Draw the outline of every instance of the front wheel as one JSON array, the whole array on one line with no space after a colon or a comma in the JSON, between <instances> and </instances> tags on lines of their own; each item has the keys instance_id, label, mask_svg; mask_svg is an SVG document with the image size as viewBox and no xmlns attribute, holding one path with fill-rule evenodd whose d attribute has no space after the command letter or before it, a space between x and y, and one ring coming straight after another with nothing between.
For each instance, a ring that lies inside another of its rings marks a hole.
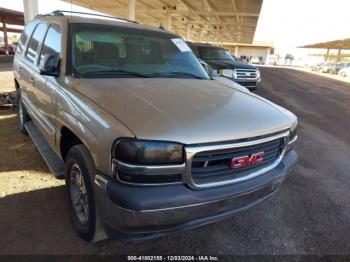
<instances>
[{"instance_id":1,"label":"front wheel","mask_svg":"<svg viewBox=\"0 0 350 262\"><path fill-rule=\"evenodd\" d=\"M73 226L77 234L83 239L87 241L92 241L95 235L96 221L96 213L93 189L90 179L91 175L94 174L94 169L88 151L84 145L76 145L70 149L66 158L65 166L66 182L67 190L71 212Z\"/></svg>"}]
</instances>

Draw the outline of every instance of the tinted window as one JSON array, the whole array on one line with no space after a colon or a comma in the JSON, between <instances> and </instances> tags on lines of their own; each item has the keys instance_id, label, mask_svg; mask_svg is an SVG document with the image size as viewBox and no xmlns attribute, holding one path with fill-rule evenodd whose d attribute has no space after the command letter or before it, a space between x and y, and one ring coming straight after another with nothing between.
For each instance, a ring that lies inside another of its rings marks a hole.
<instances>
[{"instance_id":1,"label":"tinted window","mask_svg":"<svg viewBox=\"0 0 350 262\"><path fill-rule=\"evenodd\" d=\"M44 37L46 30L47 26L44 24L39 24L36 28L29 42L27 51L26 56L32 63L35 63L37 56L37 54L38 48Z\"/></svg>"},{"instance_id":2,"label":"tinted window","mask_svg":"<svg viewBox=\"0 0 350 262\"><path fill-rule=\"evenodd\" d=\"M191 50L184 41L175 35L162 32L112 26L85 24L74 24L72 28L72 62L74 71L82 76L91 77L127 77L131 78L138 77L173 78L195 78L208 79L208 75L202 67Z\"/></svg>"},{"instance_id":3,"label":"tinted window","mask_svg":"<svg viewBox=\"0 0 350 262\"><path fill-rule=\"evenodd\" d=\"M222 48L210 47L199 47L200 55L201 58L205 60L227 60L234 61L234 59L230 54L229 52Z\"/></svg>"},{"instance_id":4,"label":"tinted window","mask_svg":"<svg viewBox=\"0 0 350 262\"><path fill-rule=\"evenodd\" d=\"M198 57L200 56L199 52L198 47L193 45L189 45L195 55Z\"/></svg>"},{"instance_id":5,"label":"tinted window","mask_svg":"<svg viewBox=\"0 0 350 262\"><path fill-rule=\"evenodd\" d=\"M46 54L52 54L55 56L59 57L61 50L61 35L60 28L57 24L52 24L49 29L47 33L42 47L41 52L39 63L43 59Z\"/></svg>"},{"instance_id":6,"label":"tinted window","mask_svg":"<svg viewBox=\"0 0 350 262\"><path fill-rule=\"evenodd\" d=\"M32 32L34 28L35 24L34 22L30 22L25 28L22 33L17 47L16 52L21 53L22 53L25 47L26 42L28 38Z\"/></svg>"}]
</instances>

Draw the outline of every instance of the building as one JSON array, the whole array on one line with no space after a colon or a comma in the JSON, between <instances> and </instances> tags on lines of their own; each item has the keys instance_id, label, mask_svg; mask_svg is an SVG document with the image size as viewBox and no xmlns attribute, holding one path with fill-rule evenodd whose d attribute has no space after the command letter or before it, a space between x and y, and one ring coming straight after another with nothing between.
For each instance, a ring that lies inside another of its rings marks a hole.
<instances>
[{"instance_id":1,"label":"building","mask_svg":"<svg viewBox=\"0 0 350 262\"><path fill-rule=\"evenodd\" d=\"M222 46L228 50L235 56L239 58L243 59L252 63L263 64L267 64L269 61L269 57L270 55L274 55L274 51L273 44L270 42L255 42L251 44L233 43L224 43Z\"/></svg>"}]
</instances>

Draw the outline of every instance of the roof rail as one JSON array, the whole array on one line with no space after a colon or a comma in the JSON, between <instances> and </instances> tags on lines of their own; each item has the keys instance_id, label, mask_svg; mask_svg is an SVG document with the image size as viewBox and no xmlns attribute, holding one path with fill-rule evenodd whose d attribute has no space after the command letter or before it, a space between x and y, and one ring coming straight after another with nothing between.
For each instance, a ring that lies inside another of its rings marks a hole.
<instances>
[{"instance_id":1,"label":"roof rail","mask_svg":"<svg viewBox=\"0 0 350 262\"><path fill-rule=\"evenodd\" d=\"M107 18L114 19L122 21L131 22L129 23L134 23L138 24L138 22L122 18L112 16L96 14L92 13L81 12L73 11L60 10L56 10L52 12L47 14L41 15L37 15L37 17L48 16L64 16L64 13L88 15L102 17Z\"/></svg>"}]
</instances>

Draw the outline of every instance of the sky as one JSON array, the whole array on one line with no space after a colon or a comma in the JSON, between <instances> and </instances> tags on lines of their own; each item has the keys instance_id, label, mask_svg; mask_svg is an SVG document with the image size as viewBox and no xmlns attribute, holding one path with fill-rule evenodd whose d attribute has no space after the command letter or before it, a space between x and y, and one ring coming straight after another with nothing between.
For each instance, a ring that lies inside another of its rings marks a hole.
<instances>
[{"instance_id":1,"label":"sky","mask_svg":"<svg viewBox=\"0 0 350 262\"><path fill-rule=\"evenodd\" d=\"M266 41L273 42L277 52L284 53L295 51L295 47L307 44L346 38L350 38L350 0L264 0L255 34L254 41ZM70 10L71 8L70 4L57 0L39 0L39 13L47 13L57 9ZM23 0L0 0L0 7L23 11ZM72 5L74 11L89 11L87 9Z\"/></svg>"},{"instance_id":2,"label":"sky","mask_svg":"<svg viewBox=\"0 0 350 262\"><path fill-rule=\"evenodd\" d=\"M350 38L350 0L264 0L255 34L254 41L272 41L277 50L285 51L292 50L296 47L302 45L346 38Z\"/></svg>"}]
</instances>

